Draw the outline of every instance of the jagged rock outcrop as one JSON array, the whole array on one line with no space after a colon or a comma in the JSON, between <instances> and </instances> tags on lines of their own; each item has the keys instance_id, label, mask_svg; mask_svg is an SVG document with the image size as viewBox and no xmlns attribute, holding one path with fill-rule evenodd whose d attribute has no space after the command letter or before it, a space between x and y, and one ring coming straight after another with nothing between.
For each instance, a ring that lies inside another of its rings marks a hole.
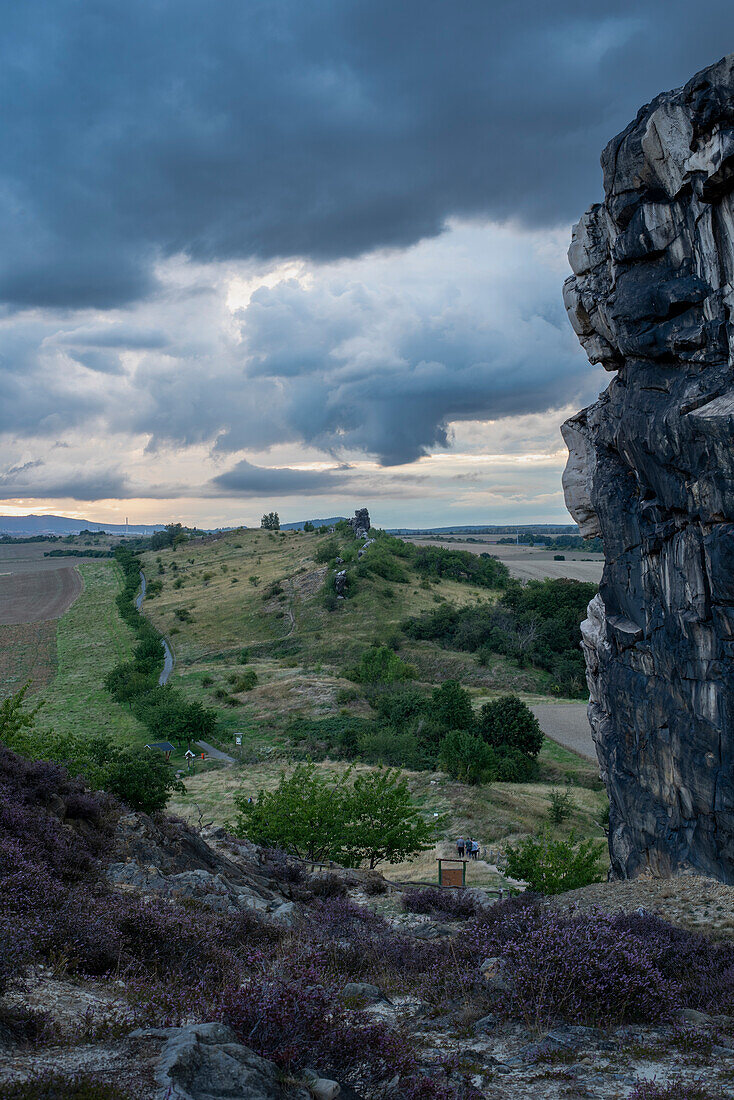
<instances>
[{"instance_id":1,"label":"jagged rock outcrop","mask_svg":"<svg viewBox=\"0 0 734 1100\"><path fill-rule=\"evenodd\" d=\"M586 535L601 534L607 556L602 582L582 629L591 699L590 719L611 804L610 845L613 874L631 878L647 870L664 875L694 870L734 883L734 400L732 310L734 303L734 58L732 54L694 77L683 89L658 96L603 152L605 202L588 210L574 230L569 258L574 274L565 284L564 296L571 322L591 361L617 374L599 400L567 422L563 430L570 454L564 482L568 507Z\"/></svg>"},{"instance_id":2,"label":"jagged rock outcrop","mask_svg":"<svg viewBox=\"0 0 734 1100\"><path fill-rule=\"evenodd\" d=\"M367 508L357 509L354 517L348 521L352 527L357 538L367 539L371 525L369 512Z\"/></svg>"}]
</instances>

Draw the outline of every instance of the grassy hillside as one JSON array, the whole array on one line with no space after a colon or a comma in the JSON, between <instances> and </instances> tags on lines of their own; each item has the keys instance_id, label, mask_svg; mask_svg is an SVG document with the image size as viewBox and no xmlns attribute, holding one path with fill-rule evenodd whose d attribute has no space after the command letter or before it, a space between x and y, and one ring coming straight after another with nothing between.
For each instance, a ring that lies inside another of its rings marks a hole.
<instances>
[{"instance_id":1,"label":"grassy hillside","mask_svg":"<svg viewBox=\"0 0 734 1100\"><path fill-rule=\"evenodd\" d=\"M38 698L44 702L36 722L39 728L90 735L104 733L125 741L139 741L145 738L145 730L128 712L114 701L104 687L104 677L116 663L130 659L135 637L119 616L114 600L121 587L121 572L116 563L108 559L79 566L84 582L84 592L57 623L57 666L53 681L40 692Z\"/></svg>"},{"instance_id":2,"label":"grassy hillside","mask_svg":"<svg viewBox=\"0 0 734 1100\"><path fill-rule=\"evenodd\" d=\"M357 577L345 601L331 600L334 564L320 561L333 538L315 533L246 530L215 538L194 540L176 549L144 554L144 570L154 589L142 610L170 640L176 656L174 680L187 696L217 710L220 722L219 745L238 761L232 768L214 766L187 778L188 792L171 803L172 810L191 820L226 822L232 815L234 793L252 794L276 784L282 770L312 750L294 745L292 735L303 723L324 718L374 718L369 693L345 675L373 642L388 643L415 671L414 685L426 691L446 679L458 679L469 691L476 707L500 693L516 692L531 702L548 697L549 675L493 654L484 668L473 653L451 650L431 641L410 641L398 629L405 619L445 604L470 607L480 601L494 605L502 592L455 580L427 581L406 563L403 580L389 580L370 574ZM555 787L573 784L574 811L561 830L575 829L580 835L603 837L602 819L606 802L595 765L547 740L540 754L538 782L466 786L434 771L408 771L412 793L427 815L448 813L447 838L463 831L477 836L486 847L535 830L548 823L549 792ZM451 854L446 841L409 866L398 866L390 872L395 878L434 879L436 854ZM246 670L253 670L258 680L252 690L240 691L236 682ZM328 756L317 765L327 771L341 771L350 765ZM483 864L472 870L472 879L491 883L493 876ZM243 733L243 747L234 747L234 732ZM357 771L371 768L359 761Z\"/></svg>"},{"instance_id":3,"label":"grassy hillside","mask_svg":"<svg viewBox=\"0 0 734 1100\"><path fill-rule=\"evenodd\" d=\"M195 539L175 550L145 553L143 560L148 581L160 581L162 589L144 602L143 612L170 641L176 657L175 682L192 698L218 709L226 737L234 730L249 730L256 744L276 744L293 717L335 714L345 706L355 713L365 713L365 705L343 674L374 641L400 645L399 656L415 668L418 681L429 684L457 678L479 699L510 690L534 698L548 695L549 675L533 668L520 669L499 655L482 668L473 654L448 650L429 642L414 642L398 636L401 621L444 602L459 606L498 599L499 592L453 580L426 581L407 565L403 583L370 575L359 578L348 598L329 611L323 593L332 589L333 570L316 559L334 539L315 533L242 530L216 538ZM242 653L257 676L257 686L249 692L233 691L229 680L243 674Z\"/></svg>"}]
</instances>

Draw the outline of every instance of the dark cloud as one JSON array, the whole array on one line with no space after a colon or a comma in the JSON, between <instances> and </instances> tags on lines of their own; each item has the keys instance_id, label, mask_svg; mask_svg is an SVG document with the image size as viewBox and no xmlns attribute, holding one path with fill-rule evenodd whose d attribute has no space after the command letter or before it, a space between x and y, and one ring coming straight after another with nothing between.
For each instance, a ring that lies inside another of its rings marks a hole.
<instances>
[{"instance_id":1,"label":"dark cloud","mask_svg":"<svg viewBox=\"0 0 734 1100\"><path fill-rule=\"evenodd\" d=\"M280 0L154 0L26 0L3 6L0 78L4 128L0 145L0 300L17 305L108 308L152 292L156 260L182 251L199 261L301 255L317 259L352 256L379 246L403 246L440 231L447 217L479 215L545 225L576 217L599 193L598 153L603 145L654 93L683 81L733 44L734 10L725 0L705 0L693 9L687 0L570 0L491 3L486 0Z\"/></svg>"},{"instance_id":2,"label":"dark cloud","mask_svg":"<svg viewBox=\"0 0 734 1100\"><path fill-rule=\"evenodd\" d=\"M36 460L0 472L0 499L23 498L60 498L87 501L124 497L129 494L125 478L116 470L100 470L96 472L83 469L70 469L62 470L48 468L44 462Z\"/></svg>"},{"instance_id":3,"label":"dark cloud","mask_svg":"<svg viewBox=\"0 0 734 1100\"><path fill-rule=\"evenodd\" d=\"M346 484L348 467L344 466L334 470L304 470L289 468L274 468L260 467L243 460L230 470L214 478L211 484L217 489L224 492L228 495L246 497L261 497L273 494L287 495L295 494L322 495L340 491Z\"/></svg>"}]
</instances>

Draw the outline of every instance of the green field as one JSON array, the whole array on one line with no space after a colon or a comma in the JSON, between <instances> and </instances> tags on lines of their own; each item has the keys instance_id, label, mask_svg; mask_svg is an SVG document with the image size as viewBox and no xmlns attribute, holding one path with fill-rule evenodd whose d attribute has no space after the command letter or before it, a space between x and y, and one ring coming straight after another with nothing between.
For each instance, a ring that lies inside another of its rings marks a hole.
<instances>
[{"instance_id":1,"label":"green field","mask_svg":"<svg viewBox=\"0 0 734 1100\"><path fill-rule=\"evenodd\" d=\"M116 663L130 659L135 638L118 614L115 598L122 585L122 573L114 561L101 560L79 566L84 582L84 592L57 623L57 664L55 678L37 696L44 703L37 719L38 728L87 735L106 734L128 742L145 741L145 730L129 712L118 705L104 688L104 677Z\"/></svg>"}]
</instances>

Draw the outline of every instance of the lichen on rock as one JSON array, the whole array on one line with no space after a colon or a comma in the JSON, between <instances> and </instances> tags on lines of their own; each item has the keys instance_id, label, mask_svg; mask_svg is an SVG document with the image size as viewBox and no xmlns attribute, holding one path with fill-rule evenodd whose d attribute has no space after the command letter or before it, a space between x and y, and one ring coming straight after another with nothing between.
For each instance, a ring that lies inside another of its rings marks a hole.
<instances>
[{"instance_id":1,"label":"lichen on rock","mask_svg":"<svg viewBox=\"0 0 734 1100\"><path fill-rule=\"evenodd\" d=\"M585 535L601 534L607 556L601 586L582 629L590 692L590 720L610 801L610 848L613 875L626 878L648 871L663 875L697 871L734 883L734 399L732 311L734 304L734 54L696 75L684 88L658 96L602 153L605 200L588 210L574 230L568 257L574 274L565 282L564 298L571 322L591 362L616 374L598 401L569 420L562 430L571 454L564 479L567 505Z\"/></svg>"}]
</instances>

